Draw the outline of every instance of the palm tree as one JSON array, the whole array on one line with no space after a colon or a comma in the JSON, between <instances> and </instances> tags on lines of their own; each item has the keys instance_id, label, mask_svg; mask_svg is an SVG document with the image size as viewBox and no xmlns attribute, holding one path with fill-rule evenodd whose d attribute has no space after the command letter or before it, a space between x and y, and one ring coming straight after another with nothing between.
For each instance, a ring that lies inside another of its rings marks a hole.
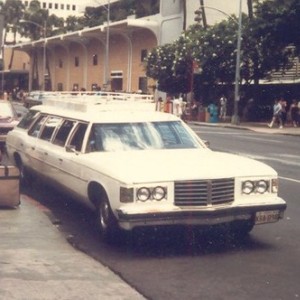
<instances>
[{"instance_id":1,"label":"palm tree","mask_svg":"<svg viewBox=\"0 0 300 300\"><path fill-rule=\"evenodd\" d=\"M0 10L4 17L5 30L3 40L5 45L6 44L15 44L16 42L16 38L18 30L18 23L21 18L22 20L22 18L24 11L24 6L20 0L6 0L6 2L5 3L1 2L0 5ZM12 49L11 54L10 61L8 65L8 69L11 69L12 64L14 56L14 49ZM12 41L8 42L7 38L9 32L12 33L13 38Z\"/></svg>"}]
</instances>

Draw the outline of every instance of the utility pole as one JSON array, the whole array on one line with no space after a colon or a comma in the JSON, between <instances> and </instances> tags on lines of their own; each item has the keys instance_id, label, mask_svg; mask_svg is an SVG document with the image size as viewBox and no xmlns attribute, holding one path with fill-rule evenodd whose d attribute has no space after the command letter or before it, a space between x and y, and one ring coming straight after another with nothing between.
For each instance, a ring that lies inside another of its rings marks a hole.
<instances>
[{"instance_id":1,"label":"utility pole","mask_svg":"<svg viewBox=\"0 0 300 300\"><path fill-rule=\"evenodd\" d=\"M234 113L232 117L231 123L237 125L241 122L240 121L238 113L238 106L240 99L240 93L239 89L240 81L240 68L241 48L241 41L242 21L242 0L240 0L239 13L238 29L237 40L237 50L236 61L235 82L234 105Z\"/></svg>"}]
</instances>

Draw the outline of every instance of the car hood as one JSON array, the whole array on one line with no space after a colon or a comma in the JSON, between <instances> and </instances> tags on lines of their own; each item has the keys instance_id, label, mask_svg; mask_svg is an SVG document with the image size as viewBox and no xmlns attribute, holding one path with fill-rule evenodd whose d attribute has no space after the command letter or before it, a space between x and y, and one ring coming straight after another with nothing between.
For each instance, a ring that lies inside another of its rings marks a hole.
<instances>
[{"instance_id":1,"label":"car hood","mask_svg":"<svg viewBox=\"0 0 300 300\"><path fill-rule=\"evenodd\" d=\"M109 153L105 152L101 153L92 153L86 157L89 161L90 167L118 180L127 183L157 182L166 181L204 179L256 176L273 176L277 174L274 169L265 164L255 160L237 155L212 151L208 149L201 149L177 150L152 150L120 152Z\"/></svg>"}]
</instances>

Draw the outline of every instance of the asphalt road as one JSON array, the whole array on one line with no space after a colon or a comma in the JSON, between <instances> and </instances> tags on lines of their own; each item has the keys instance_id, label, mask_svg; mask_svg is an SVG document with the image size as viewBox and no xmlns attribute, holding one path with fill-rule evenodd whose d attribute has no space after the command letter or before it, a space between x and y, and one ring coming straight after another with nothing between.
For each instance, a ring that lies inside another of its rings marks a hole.
<instances>
[{"instance_id":1,"label":"asphalt road","mask_svg":"<svg viewBox=\"0 0 300 300\"><path fill-rule=\"evenodd\" d=\"M65 235L67 240L77 248L110 268L148 299L163 300L201 299L210 300L226 299L287 300L300 298L300 287L299 283L300 273L300 233L299 212L300 178L299 137L276 136L232 129L194 126L195 130L205 139L209 141L212 149L242 154L268 163L278 171L280 178L280 195L287 201L288 205L284 220L274 224L256 226L247 240L236 240L225 231L194 233L189 230L149 231L138 232L115 245L108 245L99 241L91 213L65 196L39 183L37 187L24 191L50 208L52 221Z\"/></svg>"}]
</instances>

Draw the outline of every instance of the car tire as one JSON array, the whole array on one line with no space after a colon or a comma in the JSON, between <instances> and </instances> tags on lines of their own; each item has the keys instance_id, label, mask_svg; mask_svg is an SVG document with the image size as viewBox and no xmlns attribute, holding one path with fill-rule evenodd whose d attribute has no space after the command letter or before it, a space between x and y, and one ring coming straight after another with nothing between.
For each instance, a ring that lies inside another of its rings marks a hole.
<instances>
[{"instance_id":1,"label":"car tire","mask_svg":"<svg viewBox=\"0 0 300 300\"><path fill-rule=\"evenodd\" d=\"M97 223L100 234L100 237L103 241L111 243L115 243L119 238L120 230L118 226L117 221L112 211L107 197L105 193L101 193L102 195L101 199L99 199L97 207Z\"/></svg>"},{"instance_id":2,"label":"car tire","mask_svg":"<svg viewBox=\"0 0 300 300\"><path fill-rule=\"evenodd\" d=\"M232 225L231 223L231 231L235 237L240 238L244 238L248 236L248 235L252 230L254 226L254 222L252 221L240 221L236 222L235 221Z\"/></svg>"},{"instance_id":3,"label":"car tire","mask_svg":"<svg viewBox=\"0 0 300 300\"><path fill-rule=\"evenodd\" d=\"M16 155L15 157L15 161L16 165L19 170L20 176L20 184L23 188L32 184L32 176L27 172L26 168L23 163L22 160L19 155Z\"/></svg>"}]
</instances>

